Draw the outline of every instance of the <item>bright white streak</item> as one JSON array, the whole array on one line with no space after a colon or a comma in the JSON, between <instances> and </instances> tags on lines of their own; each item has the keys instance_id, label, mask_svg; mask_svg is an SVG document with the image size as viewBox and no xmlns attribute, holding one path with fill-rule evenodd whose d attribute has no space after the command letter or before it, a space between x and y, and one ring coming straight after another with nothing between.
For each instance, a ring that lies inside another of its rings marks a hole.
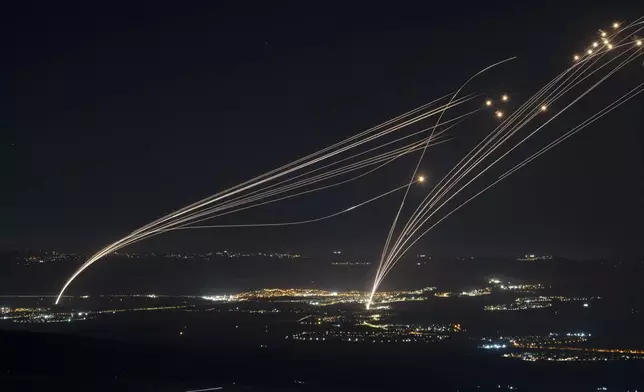
<instances>
[{"instance_id":1,"label":"bright white streak","mask_svg":"<svg viewBox=\"0 0 644 392\"><path fill-rule=\"evenodd\" d=\"M379 276L387 250L398 220L405 203L411 185L410 183L404 195L398 210L395 216L383 248L378 268L376 272L376 277ZM515 59L517 57L510 57L486 67L475 74L466 81L451 97L447 105L448 107L452 102L468 83L479 75L496 66ZM418 160L410 181L417 177L417 173L426 151L428 145L426 145L422 152L420 157ZM428 140L430 141L447 108L441 112L437 121L431 132ZM369 308L375 293L375 282L374 284L374 288L367 303L367 310Z\"/></svg>"},{"instance_id":2,"label":"bright white streak","mask_svg":"<svg viewBox=\"0 0 644 392\"><path fill-rule=\"evenodd\" d=\"M393 263L393 258L396 252L395 250L400 243L400 242L405 236L405 231L410 230L413 225L413 223L412 223L415 219L420 218L420 215L416 215L417 211L418 213L418 208L416 212L412 215L412 217L399 237L398 241L396 243L392 249L392 253L384 263L385 267L381 274L380 275L379 279L376 279L374 286L377 287L384 278L384 277L393 266L394 262ZM546 87L547 87L554 84L553 83L557 81L560 77L564 75L573 68L577 66L577 64L566 71L559 77L554 79L554 80L541 90L542 91L547 90ZM496 141L496 146L490 150L490 153L495 149L502 143L509 138L510 135L504 137L501 141L497 142ZM526 108L527 108L527 104L526 102L519 110L513 114L517 115L517 119L518 118L519 111L520 112ZM534 118L534 116L529 119L519 126L519 128L526 124L530 119ZM600 59L598 57L591 65L595 63ZM473 164L475 165L483 159L481 158L475 163ZM425 205L430 207L434 205L434 203L430 204ZM456 184L454 182L448 189L448 190ZM515 133L518 129L517 127L511 134ZM462 174L456 181L460 180L463 176ZM504 127L507 126L508 122L506 120ZM577 80L575 84L577 84L581 81ZM597 70L590 73L592 74L596 72L597 72ZM588 75L581 80L585 79L590 75ZM555 88L555 92L556 90L561 87L559 87ZM568 91L568 90L573 87L569 87L566 91ZM537 98L536 94L533 98ZM561 93L557 96L559 96L564 93ZM462 169L466 166L461 166ZM472 169L468 169L467 172L468 172ZM421 227L418 227L418 228L413 231L415 231ZM446 178L445 176L441 182ZM429 197L433 191L428 196ZM485 155L489 155L489 153ZM422 205L424 202L420 204ZM603 68L603 65L602 67L599 68ZM421 206L418 207L421 208ZM611 62L613 61L612 59ZM457 166L459 165L458 163ZM439 184L440 186L440 181ZM424 206L423 209L425 208Z\"/></svg>"},{"instance_id":3,"label":"bright white streak","mask_svg":"<svg viewBox=\"0 0 644 392\"><path fill-rule=\"evenodd\" d=\"M284 226L297 225L317 222L341 215L363 206L400 190L408 186L408 183L393 189L374 197L337 212L317 218L299 221L290 222L272 223L248 224L217 225L185 226L187 227L172 228L166 231L186 229L224 228L245 227L265 227ZM412 183L419 182L417 180Z\"/></svg>"},{"instance_id":4,"label":"bright white streak","mask_svg":"<svg viewBox=\"0 0 644 392\"><path fill-rule=\"evenodd\" d=\"M440 112L443 106L406 121L401 124L397 124L375 136L370 136L347 146L347 143L360 137L376 131L427 108L432 104L444 98L440 98L386 122L336 144L303 158L250 180L207 198L176 211L134 231L127 236L105 247L95 254L75 271L62 288L56 300L57 305L67 288L76 277L92 264L106 255L137 241L148 238L169 227L165 225L152 231L145 231L164 222L222 199L244 191L308 166L329 158L388 133L426 118ZM464 98L458 103L443 105L449 107L461 104L470 98ZM319 157L319 155L332 149L343 145L345 146ZM295 165L311 157L318 157L296 166ZM289 169L279 172L281 168ZM257 179L261 180L252 182Z\"/></svg>"},{"instance_id":5,"label":"bright white streak","mask_svg":"<svg viewBox=\"0 0 644 392\"><path fill-rule=\"evenodd\" d=\"M410 233L408 237L400 246L397 251L392 251L387 268L381 276L381 278L377 285L379 285L387 274L404 253L406 253L412 245L420 239L427 231L424 232L409 245L402 250L402 247L410 240L412 235L429 219L448 202L473 181L526 140L579 100L590 92L609 77L621 68L636 58L636 54L633 54L621 64L601 79L587 90L580 96L550 119L518 143L508 151L492 163L457 191L433 212L416 226L416 228Z\"/></svg>"},{"instance_id":6,"label":"bright white streak","mask_svg":"<svg viewBox=\"0 0 644 392\"><path fill-rule=\"evenodd\" d=\"M427 229L412 243L406 248L402 254L406 253L413 245L436 226L449 216L500 182L548 151L602 117L611 111L615 109L644 91L644 89L634 92L636 90L644 86L644 82L621 98L611 104L563 135L559 138L507 171L503 174L494 182L483 189L459 205ZM632 95L625 99L627 95Z\"/></svg>"}]
</instances>

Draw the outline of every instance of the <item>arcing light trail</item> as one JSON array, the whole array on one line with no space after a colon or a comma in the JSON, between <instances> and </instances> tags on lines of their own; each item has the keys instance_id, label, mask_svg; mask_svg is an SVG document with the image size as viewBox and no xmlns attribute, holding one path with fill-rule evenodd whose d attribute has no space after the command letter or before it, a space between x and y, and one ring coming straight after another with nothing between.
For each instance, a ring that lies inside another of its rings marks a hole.
<instances>
[{"instance_id":1,"label":"arcing light trail","mask_svg":"<svg viewBox=\"0 0 644 392\"><path fill-rule=\"evenodd\" d=\"M416 226L413 230L412 234L416 232L420 229L420 225L424 223L449 201L474 180L480 176L484 172L515 148L518 144L522 143L525 139L524 139L512 148L508 152L504 154L466 184L453 194L442 204L438 207L422 222ZM409 248L412 245L423 235L436 225L436 223L429 228L423 232L420 236L415 238L411 244L401 251L401 247L395 250L394 256L391 256L390 260L393 260L386 266L384 270L385 272L376 278L379 279L376 284L379 284L387 273L388 273L396 262ZM403 244L411 240L410 234ZM526 139L536 132L536 131L526 137ZM530 161L537 157L531 157ZM528 164L525 161L522 165ZM593 86L589 91L595 87ZM573 102L574 104L578 99ZM450 213L447 215L451 215L451 211ZM461 207L460 205L457 209ZM441 221L444 219L443 217ZM484 189L487 190L488 188Z\"/></svg>"},{"instance_id":2,"label":"arcing light trail","mask_svg":"<svg viewBox=\"0 0 644 392\"><path fill-rule=\"evenodd\" d=\"M411 183L406 190L400 205L395 216L383 248L381 259L375 276L379 276L381 272L381 268L392 236L409 192ZM447 108L442 112L441 112L434 126L418 160L415 168L410 179L416 178L418 170L425 155L429 142L433 136L435 131L439 124ZM455 100L458 95L469 82L481 74L496 66L515 59L515 57L512 57L493 64L481 70L467 80L450 98L448 105ZM374 286L369 302L370 304L375 293L375 281ZM507 97L505 94L502 99L507 102Z\"/></svg>"},{"instance_id":3,"label":"arcing light trail","mask_svg":"<svg viewBox=\"0 0 644 392\"><path fill-rule=\"evenodd\" d=\"M592 45L584 55L575 55L573 65L545 85L524 103L512 112L488 99L481 105L475 94L457 97L469 80L454 93L446 95L342 141L175 211L143 226L97 252L78 268L66 282L56 300L57 304L72 281L94 263L107 255L134 243L160 234L178 230L214 228L288 226L318 222L346 213L404 189L405 195L389 232L367 304L369 306L378 287L394 266L417 241L439 223L475 198L555 146L641 92L641 85L570 130L505 172L489 185L454 208L435 223L430 220L466 188L519 146L619 70L640 56L643 48L639 40L631 37L643 28L634 29L644 23L641 18L627 26L601 36L603 44ZM336 187L362 178L375 172L400 158L417 151L422 151L410 180L403 185L332 214L310 219L287 222L222 225L203 223L218 217ZM412 184L421 180L417 173L427 148L447 141L443 134L481 111L486 112L486 108L496 112L500 124L472 149L433 187L411 215L394 240L395 227ZM546 116L547 120L518 140L514 139L535 120ZM588 87L583 84L606 69L609 71ZM433 117L437 118L433 126L414 128ZM506 106L511 99L504 93L497 102ZM443 121L443 116L450 110L450 118ZM452 116L453 110L464 110ZM499 63L480 71L477 75ZM574 92L582 87L582 93Z\"/></svg>"},{"instance_id":4,"label":"arcing light trail","mask_svg":"<svg viewBox=\"0 0 644 392\"><path fill-rule=\"evenodd\" d=\"M251 227L266 227L285 226L298 225L317 222L335 217L346 213L387 196L408 187L408 183L398 187L347 208L331 214L316 218L306 220L290 222L265 223L251 224L214 225L205 225L180 227L167 230L194 229L217 228ZM424 177L419 177L409 184L413 184L424 181Z\"/></svg>"},{"instance_id":5,"label":"arcing light trail","mask_svg":"<svg viewBox=\"0 0 644 392\"><path fill-rule=\"evenodd\" d=\"M588 125L641 92L638 87L605 108L505 173L496 181L458 206L430 227L418 234L436 213L463 190L520 145L589 93L623 67L642 55L641 46L632 37L640 28L614 43L610 42L627 30L642 24L641 18L603 40L604 46L592 52L582 60L579 56L575 56L575 63L541 89L519 108L464 157L429 193L409 219L391 248L385 248L375 277L367 307L372 303L374 294L386 276L405 253L423 236L439 223L461 207L505 178ZM513 136L540 114L545 112L552 104L593 75L625 55L626 59L622 60L605 75L580 94L562 109L518 142L510 143L509 149L494 161L481 168L479 172L473 171ZM605 64L597 64L607 53L614 53L617 48L625 49ZM472 172L474 176L462 186L457 185ZM488 100L486 106L492 106L492 101Z\"/></svg>"},{"instance_id":6,"label":"arcing light trail","mask_svg":"<svg viewBox=\"0 0 644 392\"><path fill-rule=\"evenodd\" d=\"M447 95L437 99L324 149L247 181L169 214L132 232L128 235L100 250L79 267L66 282L57 298L57 304L66 289L77 276L94 263L107 255L133 243L179 228L186 228L193 224L205 221L221 215L318 191L356 180L392 162L400 157L413 152L424 146L443 142L442 133L478 111L478 104L474 101L475 95L470 95L445 103ZM448 108L467 107L467 104L475 105L472 109L440 124L441 130L434 138L423 137L419 140L400 147L399 142L414 136L423 136L421 131L391 141L386 138L405 131L412 126L436 115ZM355 177L311 189L306 187L355 171L364 169L375 165L379 165ZM315 166L326 161L332 163L321 167ZM361 147L370 147L365 151L355 153ZM381 152L382 147L387 147L389 151ZM374 148L373 143L382 143ZM297 193L289 193L297 190L303 190ZM347 157L344 153L354 153ZM278 198L271 198L280 195L287 194Z\"/></svg>"},{"instance_id":7,"label":"arcing light trail","mask_svg":"<svg viewBox=\"0 0 644 392\"><path fill-rule=\"evenodd\" d=\"M485 192L493 187L506 178L554 147L583 129L592 123L636 96L644 91L644 82L628 93L582 123L573 128L565 134L510 169L503 174L495 181L468 199L463 202L430 226L402 251L397 256L396 261L400 259L417 241L448 217ZM392 267L387 270L390 271Z\"/></svg>"}]
</instances>

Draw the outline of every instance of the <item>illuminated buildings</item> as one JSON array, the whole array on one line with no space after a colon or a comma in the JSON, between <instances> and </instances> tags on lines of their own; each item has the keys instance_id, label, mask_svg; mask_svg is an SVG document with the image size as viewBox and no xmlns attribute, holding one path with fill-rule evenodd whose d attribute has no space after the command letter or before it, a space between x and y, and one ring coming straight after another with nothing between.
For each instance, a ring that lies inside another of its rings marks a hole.
<instances>
[{"instance_id":1,"label":"illuminated buildings","mask_svg":"<svg viewBox=\"0 0 644 392\"><path fill-rule=\"evenodd\" d=\"M19 258L18 261L28 265L33 264L39 264L56 262L67 261L73 261L78 259L78 256L75 254L68 254L55 251L27 251L28 255Z\"/></svg>"},{"instance_id":2,"label":"illuminated buildings","mask_svg":"<svg viewBox=\"0 0 644 392\"><path fill-rule=\"evenodd\" d=\"M317 306L326 306L345 303L358 303L362 304L367 302L369 293L358 291L333 292L324 290L314 289L283 289L275 288L273 289L265 289L227 295L209 296L202 297L203 299L218 302L231 302L257 300L270 300L279 298L283 302L302 302ZM427 287L417 290L405 290L386 292L378 292L374 298L375 308L390 303L410 301L421 301L426 300L426 293L436 289L433 287Z\"/></svg>"},{"instance_id":3,"label":"illuminated buildings","mask_svg":"<svg viewBox=\"0 0 644 392\"><path fill-rule=\"evenodd\" d=\"M408 332L384 330L354 331L331 330L327 331L303 332L293 335L292 339L300 341L335 342L342 342L358 344L358 343L381 344L389 344L400 343L417 344L436 343L448 338L448 335L443 335L415 332Z\"/></svg>"},{"instance_id":4,"label":"illuminated buildings","mask_svg":"<svg viewBox=\"0 0 644 392\"><path fill-rule=\"evenodd\" d=\"M512 311L534 309L539 309L551 307L553 302L562 302L585 301L597 299L601 299L601 297L577 297L555 296L536 296L532 297L522 297L515 299L515 303L484 306L486 311ZM587 307L587 303L584 303L584 307Z\"/></svg>"},{"instance_id":5,"label":"illuminated buildings","mask_svg":"<svg viewBox=\"0 0 644 392\"><path fill-rule=\"evenodd\" d=\"M489 305L484 307L484 311L516 311L534 309L539 309L551 307L553 305L550 303L513 303L509 304Z\"/></svg>"},{"instance_id":6,"label":"illuminated buildings","mask_svg":"<svg viewBox=\"0 0 644 392\"><path fill-rule=\"evenodd\" d=\"M531 254L527 254L525 255L517 258L517 260L522 261L533 261L548 260L552 260L554 256L550 255L541 255ZM543 107L542 110L544 110Z\"/></svg>"},{"instance_id":7,"label":"illuminated buildings","mask_svg":"<svg viewBox=\"0 0 644 392\"><path fill-rule=\"evenodd\" d=\"M518 359L531 362L543 361L556 362L606 362L638 360L643 360L644 356L627 354L613 353L602 354L592 353L559 352L537 351L525 351L523 352L517 352L505 353L501 356L505 358Z\"/></svg>"}]
</instances>

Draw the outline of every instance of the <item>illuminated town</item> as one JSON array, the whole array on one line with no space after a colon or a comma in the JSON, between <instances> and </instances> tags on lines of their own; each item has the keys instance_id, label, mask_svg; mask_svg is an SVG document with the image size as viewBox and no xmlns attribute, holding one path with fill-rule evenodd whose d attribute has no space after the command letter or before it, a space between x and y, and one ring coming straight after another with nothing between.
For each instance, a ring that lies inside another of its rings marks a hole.
<instances>
[{"instance_id":1,"label":"illuminated town","mask_svg":"<svg viewBox=\"0 0 644 392\"><path fill-rule=\"evenodd\" d=\"M448 338L448 335L442 335L412 331L406 333L401 331L391 331L384 329L375 331L330 331L308 332L303 332L293 335L292 339L300 341L327 341L331 342L336 341L340 342L361 343L409 343L413 344L430 343L435 343Z\"/></svg>"},{"instance_id":2,"label":"illuminated town","mask_svg":"<svg viewBox=\"0 0 644 392\"><path fill-rule=\"evenodd\" d=\"M67 297L67 301L74 301L73 309L42 306L0 306L0 320L17 324L59 324L99 322L104 317L141 312L173 312L235 314L257 317L285 317L290 320L292 332L282 338L303 344L335 343L405 345L443 344L447 341L497 354L503 358L533 362L540 361L573 362L625 361L644 358L644 350L637 348L621 348L609 349L592 346L594 335L587 331L551 332L544 334L506 335L478 337L457 319L450 323L424 323L405 321L405 312L401 313L401 305L439 301L445 298L467 301L471 297L494 298L511 294L517 296L512 303L484 305L484 312L511 311L552 308L561 304L579 303L583 308L602 297L590 296L534 295L547 289L540 283L520 284L505 282L497 278L489 278L485 287L452 292L438 291L436 287L378 292L374 299L374 304L368 312L364 307L369 293L355 290L333 291L311 288L270 288L225 294L196 296L174 296L151 293ZM46 302L47 297L39 296L5 297L0 298L4 302L12 300ZM179 336L187 336L182 329Z\"/></svg>"},{"instance_id":3,"label":"illuminated town","mask_svg":"<svg viewBox=\"0 0 644 392\"><path fill-rule=\"evenodd\" d=\"M594 300L601 299L601 297L577 297L555 296L539 296L537 297L524 297L515 299L514 303L507 304L491 305L484 306L486 311L518 311L525 310L540 309L552 307L554 302L563 302L561 303L570 302L581 301L584 308L589 306L589 301Z\"/></svg>"},{"instance_id":4,"label":"illuminated town","mask_svg":"<svg viewBox=\"0 0 644 392\"><path fill-rule=\"evenodd\" d=\"M9 1L4 36L12 41L2 74L11 83L5 94L10 122L3 129L4 204L0 259L0 391L264 392L269 391L399 391L644 392L644 173L642 140L644 96L644 16L638 2L531 3L395 2L154 2L43 2L37 6Z\"/></svg>"},{"instance_id":5,"label":"illuminated town","mask_svg":"<svg viewBox=\"0 0 644 392\"><path fill-rule=\"evenodd\" d=\"M369 293L358 291L333 292L324 290L314 289L264 289L260 290L227 295L209 296L204 296L203 299L219 302L253 301L279 299L286 302L302 302L317 306L326 306L352 303L363 304L368 301ZM405 290L386 292L380 292L376 294L375 298L378 305L373 309L380 309L382 305L396 302L415 301L423 301L427 298L426 294L437 289L433 287L427 287L417 290Z\"/></svg>"}]
</instances>

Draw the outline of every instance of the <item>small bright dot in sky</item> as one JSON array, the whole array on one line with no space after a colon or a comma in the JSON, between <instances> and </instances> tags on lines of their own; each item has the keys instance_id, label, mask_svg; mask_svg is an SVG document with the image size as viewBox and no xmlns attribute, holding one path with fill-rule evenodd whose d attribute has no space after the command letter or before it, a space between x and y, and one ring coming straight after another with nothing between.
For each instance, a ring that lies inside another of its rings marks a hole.
<instances>
[{"instance_id":1,"label":"small bright dot in sky","mask_svg":"<svg viewBox=\"0 0 644 392\"><path fill-rule=\"evenodd\" d=\"M589 307L589 304L588 303L584 303L583 306L584 307Z\"/></svg>"}]
</instances>

